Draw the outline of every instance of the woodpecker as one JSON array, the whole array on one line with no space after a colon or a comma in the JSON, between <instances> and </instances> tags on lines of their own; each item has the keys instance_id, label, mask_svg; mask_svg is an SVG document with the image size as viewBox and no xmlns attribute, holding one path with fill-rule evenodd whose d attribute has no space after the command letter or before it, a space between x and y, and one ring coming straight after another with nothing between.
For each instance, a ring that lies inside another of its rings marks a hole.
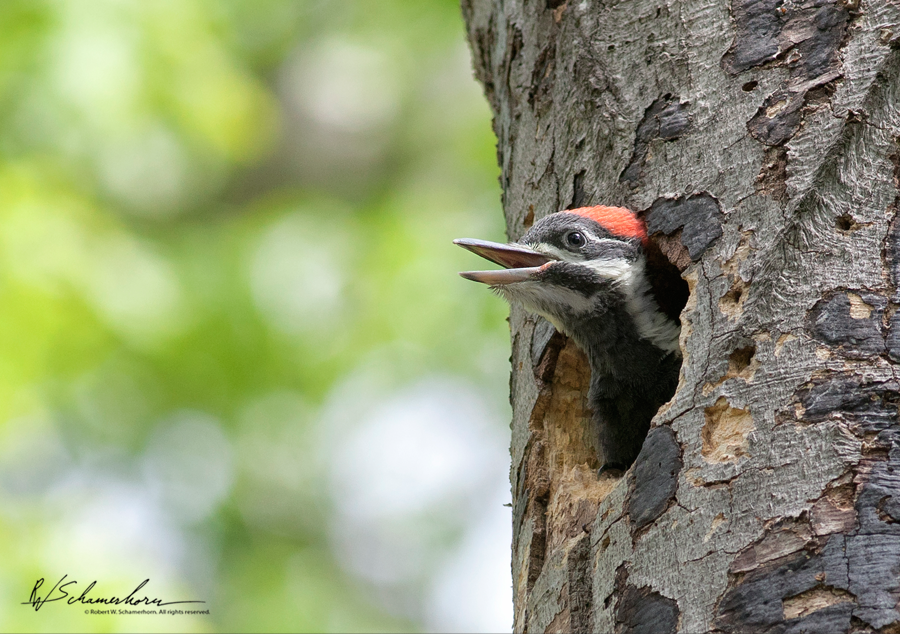
<instances>
[{"instance_id":1,"label":"woodpecker","mask_svg":"<svg viewBox=\"0 0 900 634\"><path fill-rule=\"evenodd\" d=\"M636 459L655 413L675 392L682 359L679 345L680 325L677 315L664 313L656 299L647 267L648 240L645 225L632 211L622 208L597 206L557 212L537 221L518 243L502 244L472 239L458 239L453 242L505 268L501 270L461 272L463 278L486 284L509 302L519 302L530 311L542 316L584 350L590 362L591 376L588 400L593 411L592 433L602 466L600 470L626 470Z\"/></svg>"}]
</instances>

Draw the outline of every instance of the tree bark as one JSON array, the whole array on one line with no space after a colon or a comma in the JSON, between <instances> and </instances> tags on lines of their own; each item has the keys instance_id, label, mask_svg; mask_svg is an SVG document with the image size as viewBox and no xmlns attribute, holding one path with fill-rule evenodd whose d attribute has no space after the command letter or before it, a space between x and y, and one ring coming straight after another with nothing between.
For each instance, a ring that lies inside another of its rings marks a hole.
<instances>
[{"instance_id":1,"label":"tree bark","mask_svg":"<svg viewBox=\"0 0 900 634\"><path fill-rule=\"evenodd\" d=\"M900 290L900 4L886 0L732 0L628 0L462 0L475 70L493 110L508 235L515 241L539 217L562 209L594 204L623 205L643 213L654 241L688 281L691 294L682 315L683 366L677 394L657 415L637 463L621 479L596 475L597 460L588 441L586 399L589 371L584 355L543 321L512 307L512 443L514 632L900 632Z\"/></svg>"}]
</instances>

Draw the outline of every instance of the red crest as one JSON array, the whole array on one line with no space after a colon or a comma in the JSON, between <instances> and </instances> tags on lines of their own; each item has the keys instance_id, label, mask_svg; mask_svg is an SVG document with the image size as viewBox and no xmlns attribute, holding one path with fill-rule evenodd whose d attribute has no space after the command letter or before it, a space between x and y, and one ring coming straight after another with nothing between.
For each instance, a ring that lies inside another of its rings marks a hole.
<instances>
[{"instance_id":1,"label":"red crest","mask_svg":"<svg viewBox=\"0 0 900 634\"><path fill-rule=\"evenodd\" d=\"M645 245L648 239L645 224L636 214L626 208L616 207L594 206L568 210L567 213L573 213L595 221L614 235L625 238L639 238Z\"/></svg>"}]
</instances>

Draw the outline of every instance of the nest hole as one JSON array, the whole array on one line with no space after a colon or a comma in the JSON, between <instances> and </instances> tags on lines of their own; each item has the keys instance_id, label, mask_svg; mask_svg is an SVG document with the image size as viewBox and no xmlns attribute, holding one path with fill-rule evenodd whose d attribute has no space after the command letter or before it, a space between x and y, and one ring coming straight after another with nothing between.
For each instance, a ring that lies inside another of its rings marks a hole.
<instances>
[{"instance_id":1,"label":"nest hole","mask_svg":"<svg viewBox=\"0 0 900 634\"><path fill-rule=\"evenodd\" d=\"M750 366L756 351L755 346L750 345L734 350L729 357L729 369L728 371L730 375L739 375Z\"/></svg>"},{"instance_id":2,"label":"nest hole","mask_svg":"<svg viewBox=\"0 0 900 634\"><path fill-rule=\"evenodd\" d=\"M846 213L836 218L835 225L838 230L844 232L849 232L855 230L858 226L854 218L849 214Z\"/></svg>"},{"instance_id":3,"label":"nest hole","mask_svg":"<svg viewBox=\"0 0 900 634\"><path fill-rule=\"evenodd\" d=\"M722 301L732 304L738 304L743 296L743 290L738 286L734 286L722 296Z\"/></svg>"},{"instance_id":4,"label":"nest hole","mask_svg":"<svg viewBox=\"0 0 900 634\"><path fill-rule=\"evenodd\" d=\"M680 315L686 304L690 294L687 282L680 276L683 269L681 261L674 262L670 259L673 255L671 250L663 251L656 240L651 239L646 249L647 271L653 294L662 312L675 321L680 323Z\"/></svg>"}]
</instances>

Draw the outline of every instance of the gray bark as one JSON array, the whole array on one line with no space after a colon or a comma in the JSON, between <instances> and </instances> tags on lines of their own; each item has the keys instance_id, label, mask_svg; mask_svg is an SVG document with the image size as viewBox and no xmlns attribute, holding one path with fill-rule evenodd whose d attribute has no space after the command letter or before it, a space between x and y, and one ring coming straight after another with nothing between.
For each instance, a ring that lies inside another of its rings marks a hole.
<instances>
[{"instance_id":1,"label":"gray bark","mask_svg":"<svg viewBox=\"0 0 900 634\"><path fill-rule=\"evenodd\" d=\"M643 212L657 245L679 267L692 292L682 316L683 369L677 394L657 415L639 460L623 478L596 477L597 462L586 436L588 367L583 354L544 323L514 307L511 314L513 361L512 481L514 516L512 559L516 632L571 631L624 632L900 632L900 310L900 146L900 5L886 0L732 0L628 0L462 0L475 70L493 110L509 238L518 239L534 220L561 209L592 204L622 205Z\"/></svg>"}]
</instances>

